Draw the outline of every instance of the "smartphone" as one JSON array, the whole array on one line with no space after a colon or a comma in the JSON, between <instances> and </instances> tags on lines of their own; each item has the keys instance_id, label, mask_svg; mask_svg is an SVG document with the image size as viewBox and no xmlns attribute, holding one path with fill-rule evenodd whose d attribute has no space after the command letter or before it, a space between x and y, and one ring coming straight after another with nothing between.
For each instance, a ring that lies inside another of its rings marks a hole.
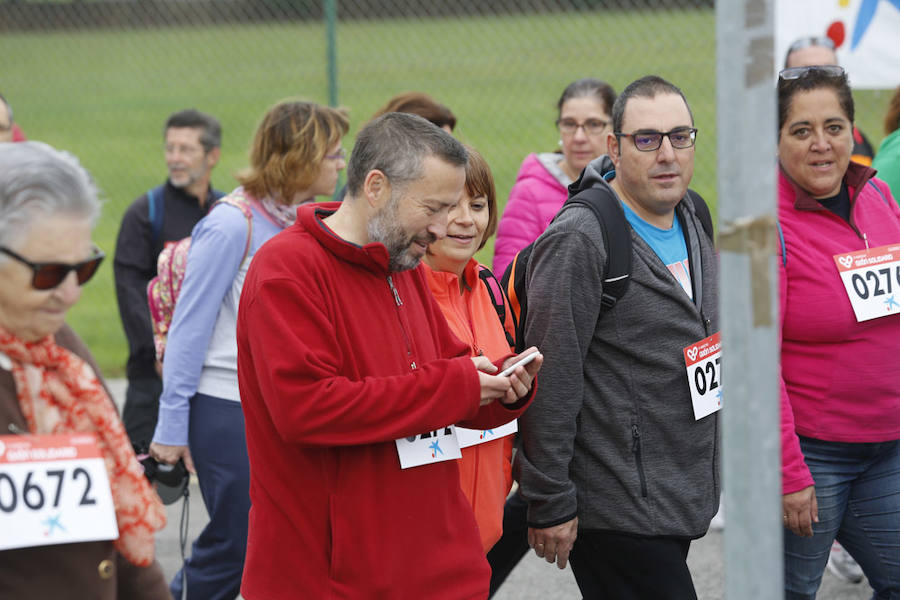
<instances>
[{"instance_id":1,"label":"smartphone","mask_svg":"<svg viewBox=\"0 0 900 600\"><path fill-rule=\"evenodd\" d=\"M534 352L522 358L498 374L500 376L507 376L511 375L518 366L522 366L526 365L534 360L540 353L538 352Z\"/></svg>"}]
</instances>

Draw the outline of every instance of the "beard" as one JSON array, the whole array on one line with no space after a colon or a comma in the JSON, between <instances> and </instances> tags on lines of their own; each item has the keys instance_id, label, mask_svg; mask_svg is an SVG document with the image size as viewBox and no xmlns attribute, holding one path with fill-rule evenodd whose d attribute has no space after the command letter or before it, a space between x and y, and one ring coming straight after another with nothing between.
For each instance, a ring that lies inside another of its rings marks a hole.
<instances>
[{"instance_id":1,"label":"beard","mask_svg":"<svg viewBox=\"0 0 900 600\"><path fill-rule=\"evenodd\" d=\"M410 252L411 245L417 241L430 244L438 239L434 234L427 233L423 236L408 236L399 223L399 197L392 192L389 202L369 219L367 226L369 241L383 244L387 249L389 256L389 271L398 272L415 268L422 258Z\"/></svg>"}]
</instances>

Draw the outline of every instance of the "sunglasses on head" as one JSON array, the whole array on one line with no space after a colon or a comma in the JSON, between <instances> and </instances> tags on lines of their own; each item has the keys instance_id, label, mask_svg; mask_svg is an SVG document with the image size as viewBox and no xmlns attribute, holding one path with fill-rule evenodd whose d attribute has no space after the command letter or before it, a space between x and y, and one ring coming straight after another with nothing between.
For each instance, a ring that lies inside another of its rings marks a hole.
<instances>
[{"instance_id":1,"label":"sunglasses on head","mask_svg":"<svg viewBox=\"0 0 900 600\"><path fill-rule=\"evenodd\" d=\"M802 66L783 69L779 74L780 80L796 80L813 71L819 72L827 76L838 78L844 76L845 72L842 67L835 65L816 65L812 66Z\"/></svg>"},{"instance_id":2,"label":"sunglasses on head","mask_svg":"<svg viewBox=\"0 0 900 600\"><path fill-rule=\"evenodd\" d=\"M801 38L792 43L788 49L787 54L810 47L825 47L832 50L835 50L835 45L833 40L829 37L813 36Z\"/></svg>"},{"instance_id":3,"label":"sunglasses on head","mask_svg":"<svg viewBox=\"0 0 900 600\"><path fill-rule=\"evenodd\" d=\"M74 271L77 278L78 285L82 285L92 278L105 256L103 252L95 246L93 250L93 255L90 259L76 264L60 263L36 263L28 260L6 247L0 247L0 253L5 254L27 266L33 271L32 286L38 290L47 290L55 288L61 284L70 271Z\"/></svg>"}]
</instances>

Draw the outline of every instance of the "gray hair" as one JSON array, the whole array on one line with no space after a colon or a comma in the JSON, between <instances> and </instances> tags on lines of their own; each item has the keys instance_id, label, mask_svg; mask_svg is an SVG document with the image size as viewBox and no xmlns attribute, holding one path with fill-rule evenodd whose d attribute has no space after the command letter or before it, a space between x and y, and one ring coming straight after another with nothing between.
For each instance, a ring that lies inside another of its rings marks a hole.
<instances>
[{"instance_id":1,"label":"gray hair","mask_svg":"<svg viewBox=\"0 0 900 600\"><path fill-rule=\"evenodd\" d=\"M0 245L7 245L25 233L33 221L41 216L62 214L88 218L95 223L99 215L100 205L97 189L91 177L74 156L67 152L58 150L41 142L30 141L12 144L0 144Z\"/></svg>"},{"instance_id":2,"label":"gray hair","mask_svg":"<svg viewBox=\"0 0 900 600\"><path fill-rule=\"evenodd\" d=\"M464 146L450 134L420 116L397 112L385 114L373 120L359 132L347 167L349 196L355 196L360 193L367 174L374 169L384 173L393 188L399 189L422 176L424 159L428 156L434 156L451 164L464 168L467 164L467 152Z\"/></svg>"}]
</instances>

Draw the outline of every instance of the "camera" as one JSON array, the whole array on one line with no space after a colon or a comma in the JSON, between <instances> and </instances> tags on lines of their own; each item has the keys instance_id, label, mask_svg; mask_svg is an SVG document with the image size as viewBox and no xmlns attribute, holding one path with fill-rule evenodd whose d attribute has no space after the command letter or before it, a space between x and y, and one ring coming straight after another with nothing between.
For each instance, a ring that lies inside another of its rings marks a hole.
<instances>
[{"instance_id":1,"label":"camera","mask_svg":"<svg viewBox=\"0 0 900 600\"><path fill-rule=\"evenodd\" d=\"M145 475L154 487L165 505L169 505L186 495L189 482L189 474L182 459L173 465L158 462L149 455L142 455L139 461L143 467Z\"/></svg>"}]
</instances>

